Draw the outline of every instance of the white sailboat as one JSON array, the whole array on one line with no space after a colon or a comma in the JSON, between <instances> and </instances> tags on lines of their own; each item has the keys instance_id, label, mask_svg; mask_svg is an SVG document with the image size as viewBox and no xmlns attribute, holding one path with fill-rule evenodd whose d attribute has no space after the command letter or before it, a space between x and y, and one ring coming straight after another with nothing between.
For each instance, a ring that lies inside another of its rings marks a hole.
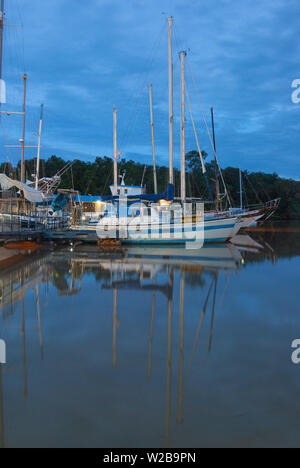
<instances>
[{"instance_id":1,"label":"white sailboat","mask_svg":"<svg viewBox=\"0 0 300 468\"><path fill-rule=\"evenodd\" d=\"M131 195L125 192L125 184L121 195L118 183L118 170L117 161L118 157L117 138L117 110L114 108L113 129L114 164L113 205L100 220L97 227L97 234L100 239L119 239L125 244L180 244L196 242L200 243L215 242L226 242L239 231L241 224L239 216L228 213L211 217L194 213L187 218L182 219L183 207L186 202L186 193L185 180L186 176L185 147L185 60L186 52L182 51L179 55L180 59L181 135L181 206L175 205L168 200L161 200L155 207L150 201L151 196L147 196L149 203L145 204L142 195L136 194L134 209L130 206L122 209L123 197ZM173 187L173 74L172 51L172 17L168 21L169 43L169 167L169 183ZM153 217L153 208L157 215ZM151 117L151 127L154 121ZM96 229L90 226L86 229ZM152 147L153 143L153 132L152 134ZM153 196L153 200L158 196ZM150 215L148 210L152 211Z\"/></svg>"}]
</instances>

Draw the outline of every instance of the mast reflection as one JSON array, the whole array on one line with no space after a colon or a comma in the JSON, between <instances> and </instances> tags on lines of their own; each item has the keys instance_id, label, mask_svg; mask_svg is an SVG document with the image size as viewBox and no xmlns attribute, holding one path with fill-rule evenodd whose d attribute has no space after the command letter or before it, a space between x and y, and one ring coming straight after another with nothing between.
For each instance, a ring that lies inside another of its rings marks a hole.
<instances>
[{"instance_id":1,"label":"mast reflection","mask_svg":"<svg viewBox=\"0 0 300 468\"><path fill-rule=\"evenodd\" d=\"M3 390L2 371L2 365L0 362L0 446L1 448L5 448L5 437L4 418L4 413L3 394Z\"/></svg>"},{"instance_id":2,"label":"mast reflection","mask_svg":"<svg viewBox=\"0 0 300 468\"><path fill-rule=\"evenodd\" d=\"M177 248L150 248L132 247L118 255L105 255L96 248L78 247L72 252L65 248L26 262L21 266L0 272L0 307L3 323L14 314L21 312L18 322L21 326L23 375L23 395L27 397L30 386L28 380L27 346L28 314L26 316L26 295L30 290L34 292L40 355L42 361L44 357L43 322L47 319L44 315L42 320L43 289L42 284L52 288L59 297L80 295L84 289L84 276L92 274L99 283L102 290L111 291L109 298L112 311L110 365L118 369L118 328L120 323L118 317L121 312L123 304L119 295L123 291L130 291L134 301L134 292L146 293L142 297L151 298L148 305L145 301L145 309L149 308L149 320L146 343L145 378L150 381L152 374L152 367L155 363L155 345L157 308L162 297L166 321L165 338L165 386L163 390L165 402L164 427L164 445L168 447L172 446L172 407L174 384L176 385L176 415L174 419L177 424L184 424L184 400L187 396L187 386L205 318L211 309L210 321L208 325L208 353L212 352L215 323L221 303L219 297L220 279L238 271L243 261L239 248L231 245L222 245L212 247L208 246L198 251L193 251ZM185 328L188 321L185 308L188 301L190 288L196 288L203 291L203 304L199 305L199 318L189 359L185 360L185 347L189 344L185 337ZM3 384L3 368L0 364L0 413L1 447L5 445L4 429ZM173 354L174 345L178 351L175 361ZM251 244L251 255L254 248ZM247 248L243 244L243 252Z\"/></svg>"}]
</instances>

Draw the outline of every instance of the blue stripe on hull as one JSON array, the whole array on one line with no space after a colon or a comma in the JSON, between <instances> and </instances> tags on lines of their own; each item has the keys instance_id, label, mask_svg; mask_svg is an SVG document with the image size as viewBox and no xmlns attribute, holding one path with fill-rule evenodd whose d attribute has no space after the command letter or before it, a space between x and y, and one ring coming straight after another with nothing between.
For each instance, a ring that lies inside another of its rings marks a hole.
<instances>
[{"instance_id":1,"label":"blue stripe on hull","mask_svg":"<svg viewBox=\"0 0 300 468\"><path fill-rule=\"evenodd\" d=\"M123 239L125 240L121 240L122 244L150 244L155 245L153 244L167 245L171 243L174 244L183 244L195 242L195 239L166 239L156 240L152 239L144 240L146 239L141 240L137 239L136 240L132 239ZM222 243L226 242L229 238L213 238L209 239L204 239L204 243Z\"/></svg>"},{"instance_id":2,"label":"blue stripe on hull","mask_svg":"<svg viewBox=\"0 0 300 468\"><path fill-rule=\"evenodd\" d=\"M222 229L232 229L236 225L232 224L226 224L228 225L212 226L204 226L204 231L208 231ZM143 229L142 227L141 232L143 234L165 234L169 232L167 229L164 233L161 228L157 229ZM179 233L186 232L184 233L192 232L196 232L196 229L192 228L188 228L182 229L183 228L176 229L176 225L175 228L171 227L170 232L171 234L175 233ZM136 230L132 229L132 231L129 226L128 232L129 234L134 233L132 234L136 234Z\"/></svg>"}]
</instances>

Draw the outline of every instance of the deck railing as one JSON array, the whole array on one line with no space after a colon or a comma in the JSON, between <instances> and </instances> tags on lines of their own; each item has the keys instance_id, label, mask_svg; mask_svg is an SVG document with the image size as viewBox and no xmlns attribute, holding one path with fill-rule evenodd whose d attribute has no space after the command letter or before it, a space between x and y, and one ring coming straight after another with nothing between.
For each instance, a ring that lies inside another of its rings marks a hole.
<instances>
[{"instance_id":1,"label":"deck railing","mask_svg":"<svg viewBox=\"0 0 300 468\"><path fill-rule=\"evenodd\" d=\"M52 217L35 213L30 215L24 214L20 214L0 213L0 234L20 234L34 232L41 232L53 230L63 230L68 228L70 224L69 216L57 217Z\"/></svg>"}]
</instances>

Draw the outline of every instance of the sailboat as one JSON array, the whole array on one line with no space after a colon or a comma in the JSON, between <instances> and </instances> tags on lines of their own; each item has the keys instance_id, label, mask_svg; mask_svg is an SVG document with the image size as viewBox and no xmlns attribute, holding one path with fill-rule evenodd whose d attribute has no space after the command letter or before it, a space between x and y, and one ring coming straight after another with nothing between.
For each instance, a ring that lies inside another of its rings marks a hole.
<instances>
[{"instance_id":1,"label":"sailboat","mask_svg":"<svg viewBox=\"0 0 300 468\"><path fill-rule=\"evenodd\" d=\"M40 161L44 105L41 103L41 108L38 132L36 135L38 138L37 146L26 146L26 123L27 111L26 107L28 75L25 72L21 77L24 86L22 107L21 111L16 112L3 108L1 103L0 119L2 115L10 116L13 115L21 116L22 120L22 138L20 138L17 145L6 145L7 147L21 150L20 180L16 180L19 176L13 177L4 173L0 175L0 186L3 191L11 191L7 198L1 197L0 202L0 227L2 232L6 232L14 230L18 232L24 229L43 229L47 224L47 227L53 227L53 221L48 219L52 215L61 222L63 213L50 213L48 209L55 196L54 194L61 181L63 174L72 167L73 162L69 162L56 174L52 178L40 177ZM37 148L37 152L35 173L30 175L34 180L26 180L25 153L25 148ZM4 0L2 0L0 7L0 88L2 84L2 72L3 32L4 26L23 26L21 25L4 25L4 19L5 15L4 8Z\"/></svg>"},{"instance_id":2,"label":"sailboat","mask_svg":"<svg viewBox=\"0 0 300 468\"><path fill-rule=\"evenodd\" d=\"M96 230L99 239L104 239L108 238L121 240L122 244L183 244L195 242L199 244L210 242L225 242L232 238L239 231L241 224L239 216L228 213L207 217L204 212L197 211L190 206L189 217L185 215L186 194L185 179L185 86L185 61L186 52L180 52L181 125L181 203L174 203L174 196L169 194L174 193L173 176L173 62L172 55L172 26L173 18L168 18L169 55L169 107L170 111L169 120L169 187L163 194L159 195L138 194L122 196L118 189L118 159L117 136L117 109L113 113L114 183L113 197L101 197L100 203L113 202L100 218ZM82 227L91 230L95 226ZM78 227L74 226L73 231Z\"/></svg>"}]
</instances>

